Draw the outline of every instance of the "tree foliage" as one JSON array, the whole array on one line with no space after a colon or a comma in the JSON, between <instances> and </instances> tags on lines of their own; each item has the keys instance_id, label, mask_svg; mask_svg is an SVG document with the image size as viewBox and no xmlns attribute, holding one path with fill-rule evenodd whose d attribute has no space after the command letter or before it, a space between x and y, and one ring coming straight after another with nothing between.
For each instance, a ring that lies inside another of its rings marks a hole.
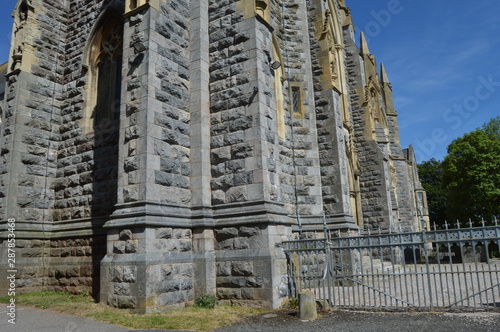
<instances>
[{"instance_id":1,"label":"tree foliage","mask_svg":"<svg viewBox=\"0 0 500 332\"><path fill-rule=\"evenodd\" d=\"M441 162L433 158L430 160L422 163L418 165L419 177L423 186L426 191L429 210L429 214L430 220L438 225L443 225L447 219L446 211L447 207L447 200L446 193L442 186L443 172Z\"/></svg>"},{"instance_id":2,"label":"tree foliage","mask_svg":"<svg viewBox=\"0 0 500 332\"><path fill-rule=\"evenodd\" d=\"M454 140L448 147L448 153L443 162L432 159L418 165L420 180L427 193L427 197L431 222L442 225L446 219L450 223L457 221L455 220L466 221L470 219L474 221L484 219L490 221L495 217L500 220L500 117L495 117L481 127Z\"/></svg>"},{"instance_id":3,"label":"tree foliage","mask_svg":"<svg viewBox=\"0 0 500 332\"><path fill-rule=\"evenodd\" d=\"M442 182L447 198L447 214L450 220L465 219L479 220L483 217L489 219L500 216L500 117L495 117L482 127L455 140L448 146L448 154L442 163L443 175Z\"/></svg>"}]
</instances>

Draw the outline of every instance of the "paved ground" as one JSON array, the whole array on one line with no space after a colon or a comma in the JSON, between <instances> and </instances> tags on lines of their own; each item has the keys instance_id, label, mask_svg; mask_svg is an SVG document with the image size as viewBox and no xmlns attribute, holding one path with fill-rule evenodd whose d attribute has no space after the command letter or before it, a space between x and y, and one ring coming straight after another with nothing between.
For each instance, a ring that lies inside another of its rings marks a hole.
<instances>
[{"instance_id":1,"label":"paved ground","mask_svg":"<svg viewBox=\"0 0 500 332\"><path fill-rule=\"evenodd\" d=\"M98 322L65 314L57 313L48 310L44 310L29 308L17 307L15 325L8 322L10 318L7 314L7 308L5 304L0 304L0 331L5 332L93 332L125 332L130 330L125 328Z\"/></svg>"},{"instance_id":2,"label":"paved ground","mask_svg":"<svg viewBox=\"0 0 500 332\"><path fill-rule=\"evenodd\" d=\"M334 311L315 321L309 322L300 321L294 311L282 311L275 314L268 314L250 318L239 324L215 331L218 332L288 332L292 331L303 332L329 331L336 332L381 332L385 331L412 332L448 332L471 332L500 331L500 311L492 312L458 313L388 313L345 311ZM0 331L6 332L126 332L130 329L63 314L39 309L16 307L16 325L8 323L7 309L5 304L0 304Z\"/></svg>"},{"instance_id":3,"label":"paved ground","mask_svg":"<svg viewBox=\"0 0 500 332\"><path fill-rule=\"evenodd\" d=\"M276 315L272 314L264 315L250 319L241 324L218 330L217 332L285 332L293 331L304 332L330 331L335 332L382 332L386 331L409 332L422 332L426 331L433 332L469 332L500 331L500 312L458 313L391 313L344 311L338 310L327 314L322 318L315 321L307 322L300 321L294 312L281 312Z\"/></svg>"}]
</instances>

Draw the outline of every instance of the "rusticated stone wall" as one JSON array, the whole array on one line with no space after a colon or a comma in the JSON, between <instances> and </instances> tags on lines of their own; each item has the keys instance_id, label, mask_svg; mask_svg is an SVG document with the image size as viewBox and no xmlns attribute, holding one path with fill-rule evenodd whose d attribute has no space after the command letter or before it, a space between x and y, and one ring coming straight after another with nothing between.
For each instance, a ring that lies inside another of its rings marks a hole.
<instances>
[{"instance_id":1,"label":"rusticated stone wall","mask_svg":"<svg viewBox=\"0 0 500 332\"><path fill-rule=\"evenodd\" d=\"M116 307L134 309L152 307L153 312L175 304L193 300L194 295L193 278L193 264L188 262L192 259L192 233L190 229L184 229L165 227L160 227L144 231L140 229L125 229L108 237L108 252L112 251L115 262L107 262L106 258L104 271L107 282L101 293L101 301ZM139 253L146 253L148 266L137 266L137 262L141 260ZM147 280L146 284L142 280Z\"/></svg>"},{"instance_id":2,"label":"rusticated stone wall","mask_svg":"<svg viewBox=\"0 0 500 332\"><path fill-rule=\"evenodd\" d=\"M7 218L16 218L17 281L20 292L47 290L81 292L87 289L103 303L148 314L187 304L202 292L216 295L222 303L257 305L276 308L288 294L286 261L280 244L306 231L322 233L324 228L344 231L366 226L391 228L411 224L415 214L413 193L419 177L410 172L399 142L397 119L392 103L392 90L384 70L380 75L366 44L355 45L352 19L343 0L238 0L153 0L134 3L122 0L64 1L20 0L15 10L15 29L10 58L5 70L5 92L1 100L0 187L0 230L3 237ZM118 114L104 125L95 122L94 100L98 94L99 50L103 26L109 19L122 28L120 81L116 82ZM7 242L0 238L0 261L5 262ZM380 118L375 126L372 117L378 99L380 103ZM6 287L4 271L0 271L1 289ZM377 97L366 93L372 87Z\"/></svg>"}]
</instances>

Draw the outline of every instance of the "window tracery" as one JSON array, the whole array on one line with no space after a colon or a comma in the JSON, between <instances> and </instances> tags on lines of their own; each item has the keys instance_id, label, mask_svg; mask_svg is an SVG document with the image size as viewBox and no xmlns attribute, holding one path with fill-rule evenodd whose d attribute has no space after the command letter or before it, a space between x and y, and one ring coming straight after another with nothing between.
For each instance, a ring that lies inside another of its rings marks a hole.
<instances>
[{"instance_id":1,"label":"window tracery","mask_svg":"<svg viewBox=\"0 0 500 332\"><path fill-rule=\"evenodd\" d=\"M114 25L105 30L103 36L99 54L96 61L97 75L97 86L96 103L94 111L94 126L103 124L118 119L120 101L121 73L122 35L121 26Z\"/></svg>"},{"instance_id":2,"label":"window tracery","mask_svg":"<svg viewBox=\"0 0 500 332\"><path fill-rule=\"evenodd\" d=\"M121 17L116 14L108 14L100 20L101 24L94 33L89 52L90 56L87 64L89 68L89 76L87 89L86 108L88 113L87 128L89 129L111 123L119 118L119 111L120 105L123 38L123 25Z\"/></svg>"}]
</instances>

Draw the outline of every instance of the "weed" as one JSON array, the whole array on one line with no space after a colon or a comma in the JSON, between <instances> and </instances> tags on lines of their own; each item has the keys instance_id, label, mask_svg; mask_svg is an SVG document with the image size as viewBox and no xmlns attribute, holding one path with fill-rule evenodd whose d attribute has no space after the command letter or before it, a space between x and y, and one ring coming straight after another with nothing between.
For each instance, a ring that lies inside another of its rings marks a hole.
<instances>
[{"instance_id":1,"label":"weed","mask_svg":"<svg viewBox=\"0 0 500 332\"><path fill-rule=\"evenodd\" d=\"M197 307L203 308L207 308L211 309L215 307L216 301L216 297L205 293L201 293L195 300L194 302L194 306Z\"/></svg>"},{"instance_id":2,"label":"weed","mask_svg":"<svg viewBox=\"0 0 500 332\"><path fill-rule=\"evenodd\" d=\"M283 303L282 308L287 309L293 309L295 310L299 308L299 299L297 298L291 297Z\"/></svg>"}]
</instances>

